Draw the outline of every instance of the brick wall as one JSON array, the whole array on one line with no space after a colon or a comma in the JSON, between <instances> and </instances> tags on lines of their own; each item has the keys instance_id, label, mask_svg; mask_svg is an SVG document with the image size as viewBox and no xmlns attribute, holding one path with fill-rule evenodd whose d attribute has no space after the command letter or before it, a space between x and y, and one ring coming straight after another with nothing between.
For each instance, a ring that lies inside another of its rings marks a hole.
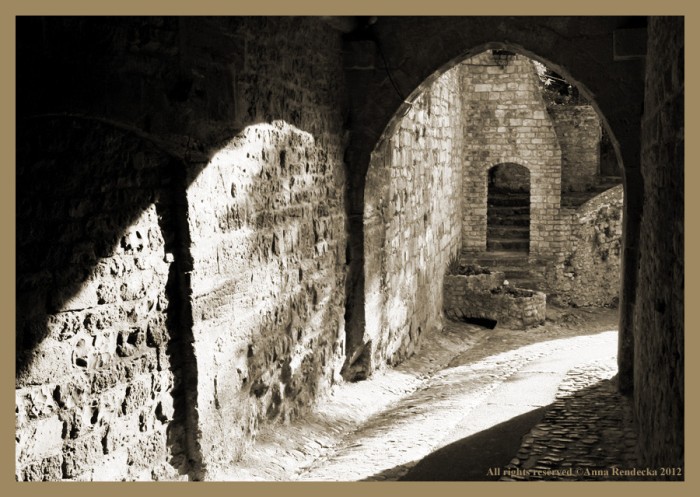
<instances>
[{"instance_id":1,"label":"brick wall","mask_svg":"<svg viewBox=\"0 0 700 497\"><path fill-rule=\"evenodd\" d=\"M487 51L466 61L460 65L464 88L463 111L465 129L463 194L464 198L462 226L463 248L468 251L480 251L486 248L488 170L494 166L504 163L516 163L529 169L531 185L530 232L530 253L534 255L549 255L564 243L556 219L560 205L561 183L561 152L556 135L540 92L532 62L524 56Z\"/></svg>"},{"instance_id":2,"label":"brick wall","mask_svg":"<svg viewBox=\"0 0 700 497\"><path fill-rule=\"evenodd\" d=\"M642 132L643 143L641 169L644 182L644 201L639 243L640 261L638 277L639 281L634 317L634 398L639 429L638 452L642 463L651 467L682 466L684 462L684 38L684 22L682 17L654 17L649 19L645 99Z\"/></svg>"},{"instance_id":3,"label":"brick wall","mask_svg":"<svg viewBox=\"0 0 700 497\"><path fill-rule=\"evenodd\" d=\"M461 89L458 70L449 70L429 86L416 98L407 114L399 120L392 135L385 138L374 151L367 179L364 216L365 230L365 304L366 327L365 342L371 342L371 369L387 363L395 364L413 353L418 346L421 332L441 324L442 306L442 282L449 259L458 252L460 243L461 146L462 136L460 107Z\"/></svg>"},{"instance_id":4,"label":"brick wall","mask_svg":"<svg viewBox=\"0 0 700 497\"><path fill-rule=\"evenodd\" d=\"M547 108L555 130L561 150L562 163L561 180L561 187L563 192L574 191L585 191L597 183L600 167L600 152L601 130L600 119L592 105L552 105Z\"/></svg>"}]
</instances>

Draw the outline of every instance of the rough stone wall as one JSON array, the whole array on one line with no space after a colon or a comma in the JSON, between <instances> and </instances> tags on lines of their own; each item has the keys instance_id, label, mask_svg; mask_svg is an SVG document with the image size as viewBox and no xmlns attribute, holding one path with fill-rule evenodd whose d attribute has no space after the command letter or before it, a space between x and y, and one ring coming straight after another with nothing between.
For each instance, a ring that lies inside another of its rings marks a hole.
<instances>
[{"instance_id":1,"label":"rough stone wall","mask_svg":"<svg viewBox=\"0 0 700 497\"><path fill-rule=\"evenodd\" d=\"M556 262L546 267L544 283L551 298L558 303L579 306L617 306L619 300L623 202L623 188L621 184L595 197L574 211L562 210L562 218L570 228L568 242Z\"/></svg>"},{"instance_id":2,"label":"rough stone wall","mask_svg":"<svg viewBox=\"0 0 700 497\"><path fill-rule=\"evenodd\" d=\"M477 283L468 280L479 277L477 276L448 275L445 279L444 298L444 309L446 317L456 320L479 318L490 319L496 321L498 325L513 329L526 329L543 324L546 316L546 305L547 297L544 293L521 289L517 289L499 284L494 285L493 281L483 280ZM503 273L496 272L495 275L500 275L500 283L504 281Z\"/></svg>"},{"instance_id":3,"label":"rough stone wall","mask_svg":"<svg viewBox=\"0 0 700 497\"><path fill-rule=\"evenodd\" d=\"M302 414L337 379L344 357L345 224L342 113L342 65L339 36L329 36L329 28L318 22L288 19L254 20L238 26L234 34L246 40L239 78L241 95L253 123L272 118L272 122L249 125L215 154L204 170L193 178L187 192L192 257L193 335L198 371L197 399L200 420L202 457L212 479L225 472L225 465L240 456L262 422L284 422ZM297 113L296 124L274 118Z\"/></svg>"},{"instance_id":4,"label":"rough stone wall","mask_svg":"<svg viewBox=\"0 0 700 497\"><path fill-rule=\"evenodd\" d=\"M463 248L468 251L481 251L486 249L488 170L501 163L515 163L530 169L531 189L530 253L537 255L549 255L564 243L560 227L556 220L560 205L561 185L561 151L537 83L535 71L531 61L524 56L487 51L460 64L463 79L465 128L463 193L464 197L462 225Z\"/></svg>"},{"instance_id":5,"label":"rough stone wall","mask_svg":"<svg viewBox=\"0 0 700 497\"><path fill-rule=\"evenodd\" d=\"M597 182L600 168L600 157L601 123L596 111L591 105L553 105L548 107L548 111L553 123L561 150L562 163L561 180L561 188L563 192L572 191L578 192L587 190Z\"/></svg>"},{"instance_id":6,"label":"rough stone wall","mask_svg":"<svg viewBox=\"0 0 700 497\"><path fill-rule=\"evenodd\" d=\"M174 167L171 160L152 146L111 127L83 122L69 125L60 119L44 121L19 131L17 197L17 349L16 406L16 477L20 480L51 480L174 479L179 477L171 460L183 456L180 440L167 437L174 417L173 386L179 366L168 343L169 281L172 262L170 169ZM135 201L143 207L135 213L124 206ZM119 225L129 226L124 232L114 229Z\"/></svg>"},{"instance_id":7,"label":"rough stone wall","mask_svg":"<svg viewBox=\"0 0 700 497\"><path fill-rule=\"evenodd\" d=\"M371 344L371 369L386 363L395 364L413 353L418 346L421 332L435 326L441 326L442 308L442 280L450 258L456 255L460 247L461 167L462 128L460 79L458 71L450 70L435 81L414 101L409 112L398 122L395 132L375 149L368 172L364 214L365 236L365 343Z\"/></svg>"},{"instance_id":8,"label":"rough stone wall","mask_svg":"<svg viewBox=\"0 0 700 497\"><path fill-rule=\"evenodd\" d=\"M639 429L638 452L642 463L651 467L682 466L684 462L684 21L682 17L651 17L649 21L645 100L642 132L643 142L641 168L644 182L644 202L639 242L640 260L634 322L634 398Z\"/></svg>"},{"instance_id":9,"label":"rough stone wall","mask_svg":"<svg viewBox=\"0 0 700 497\"><path fill-rule=\"evenodd\" d=\"M343 82L340 34L316 18L126 18L23 18L18 31L18 108L23 154L18 157L18 273L17 478L22 479L201 479L230 463L254 437L257 423L287 419L306 409L330 385L343 357L345 253L343 134Z\"/></svg>"}]
</instances>

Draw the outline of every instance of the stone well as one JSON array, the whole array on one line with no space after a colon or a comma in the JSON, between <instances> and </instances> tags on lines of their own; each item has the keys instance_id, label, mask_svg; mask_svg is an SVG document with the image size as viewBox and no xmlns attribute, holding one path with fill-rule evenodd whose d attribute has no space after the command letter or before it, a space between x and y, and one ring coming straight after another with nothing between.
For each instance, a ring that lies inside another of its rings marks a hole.
<instances>
[{"instance_id":1,"label":"stone well","mask_svg":"<svg viewBox=\"0 0 700 497\"><path fill-rule=\"evenodd\" d=\"M444 312L447 317L453 319L485 318L495 320L499 324L506 327L516 329L527 329L544 323L546 308L546 295L540 292L513 287L504 284L505 278L504 273L473 266L466 268L462 266L458 272L465 272L469 274L449 274L445 276L444 285Z\"/></svg>"}]
</instances>

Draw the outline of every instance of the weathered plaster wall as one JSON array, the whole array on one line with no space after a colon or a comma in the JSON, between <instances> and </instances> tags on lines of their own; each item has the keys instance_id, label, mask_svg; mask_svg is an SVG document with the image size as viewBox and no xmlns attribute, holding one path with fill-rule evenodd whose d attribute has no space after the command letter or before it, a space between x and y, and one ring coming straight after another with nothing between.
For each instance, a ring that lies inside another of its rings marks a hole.
<instances>
[{"instance_id":1,"label":"weathered plaster wall","mask_svg":"<svg viewBox=\"0 0 700 497\"><path fill-rule=\"evenodd\" d=\"M374 151L368 176L364 215L365 237L365 279L366 325L364 342L369 353L358 356L357 374L363 374L386 363L395 364L413 353L418 346L421 332L442 324L442 281L449 259L458 252L460 244L461 168L462 128L460 75L456 69L445 73L424 90L414 101L409 112L400 119L393 134L385 139Z\"/></svg>"},{"instance_id":2,"label":"weathered plaster wall","mask_svg":"<svg viewBox=\"0 0 700 497\"><path fill-rule=\"evenodd\" d=\"M561 152L555 131L543 101L532 62L526 57L510 53L487 51L466 61L459 65L463 77L465 122L462 237L464 249L470 251L485 250L487 234L487 190L489 169L501 163L515 163L530 169L530 253L540 255L552 254L563 242L556 218L560 205L561 181Z\"/></svg>"},{"instance_id":3,"label":"weathered plaster wall","mask_svg":"<svg viewBox=\"0 0 700 497\"><path fill-rule=\"evenodd\" d=\"M643 143L641 168L644 181L644 201L640 239L639 285L634 318L634 397L639 428L639 455L643 463L653 467L682 466L684 462L684 40L684 22L682 17L650 18L647 57L645 111L642 129Z\"/></svg>"}]
</instances>

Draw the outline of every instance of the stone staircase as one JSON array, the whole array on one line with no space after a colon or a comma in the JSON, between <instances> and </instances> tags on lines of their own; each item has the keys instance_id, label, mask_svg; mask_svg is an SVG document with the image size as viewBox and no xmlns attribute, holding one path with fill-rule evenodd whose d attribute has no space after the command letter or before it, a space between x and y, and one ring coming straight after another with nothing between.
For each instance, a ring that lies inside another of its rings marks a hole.
<instances>
[{"instance_id":1,"label":"stone staircase","mask_svg":"<svg viewBox=\"0 0 700 497\"><path fill-rule=\"evenodd\" d=\"M489 192L487 207L487 251L512 251L527 252L529 248L530 212L530 194L525 192L520 193L500 191Z\"/></svg>"},{"instance_id":2,"label":"stone staircase","mask_svg":"<svg viewBox=\"0 0 700 497\"><path fill-rule=\"evenodd\" d=\"M462 252L461 257L461 264L476 264L497 271L502 271L511 286L542 291L545 262L529 262L528 257L529 244L530 202L530 194L526 192L516 192L501 190L489 191L487 207L487 236L486 253ZM576 209L589 200L622 182L622 178L617 176L600 177L598 183L585 192L565 192L561 198L561 208Z\"/></svg>"},{"instance_id":3,"label":"stone staircase","mask_svg":"<svg viewBox=\"0 0 700 497\"><path fill-rule=\"evenodd\" d=\"M463 264L476 264L496 271L500 271L504 272L509 285L515 287L541 291L542 287L542 283L545 267L545 263L530 263L528 260L528 253L524 251L500 250L502 251L490 251L479 253L462 253L460 262Z\"/></svg>"}]
</instances>

